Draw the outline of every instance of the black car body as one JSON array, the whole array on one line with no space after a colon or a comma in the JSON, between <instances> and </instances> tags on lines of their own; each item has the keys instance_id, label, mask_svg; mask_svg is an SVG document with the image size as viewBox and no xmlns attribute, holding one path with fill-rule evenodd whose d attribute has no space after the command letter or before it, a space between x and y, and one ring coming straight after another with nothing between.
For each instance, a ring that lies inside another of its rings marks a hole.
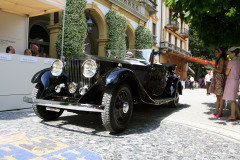
<instances>
[{"instance_id":1,"label":"black car body","mask_svg":"<svg viewBox=\"0 0 240 160\"><path fill-rule=\"evenodd\" d=\"M33 104L33 108L36 114L41 118L45 120L53 120L57 118L62 114L64 110L73 111L80 111L101 112L102 121L105 128L111 132L115 133L123 131L126 127L131 117L134 104L143 103L157 105L165 103L169 103L169 105L176 107L179 99L179 94L182 94L182 86L178 77L174 76L175 64L170 63L160 64L160 53L150 49L146 49L142 50L120 51L109 51L107 57L102 57L87 55L84 60L70 60L68 63L68 74L63 73L64 67L63 63L59 60L55 61L51 67L38 72L32 77L32 83L37 83L32 97L24 97L24 101Z\"/></svg>"}]
</instances>

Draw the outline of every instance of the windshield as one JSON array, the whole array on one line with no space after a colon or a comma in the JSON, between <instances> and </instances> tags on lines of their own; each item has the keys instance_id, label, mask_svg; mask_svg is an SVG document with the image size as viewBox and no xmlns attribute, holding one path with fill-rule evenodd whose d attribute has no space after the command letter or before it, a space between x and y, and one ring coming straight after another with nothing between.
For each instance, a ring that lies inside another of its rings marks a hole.
<instances>
[{"instance_id":1,"label":"windshield","mask_svg":"<svg viewBox=\"0 0 240 160\"><path fill-rule=\"evenodd\" d=\"M140 61L145 61L149 63L150 62L150 58L152 51L152 49L143 49L137 50L137 49L135 50L108 50L108 52L107 57L111 58L127 60L134 59L136 59Z\"/></svg>"}]
</instances>

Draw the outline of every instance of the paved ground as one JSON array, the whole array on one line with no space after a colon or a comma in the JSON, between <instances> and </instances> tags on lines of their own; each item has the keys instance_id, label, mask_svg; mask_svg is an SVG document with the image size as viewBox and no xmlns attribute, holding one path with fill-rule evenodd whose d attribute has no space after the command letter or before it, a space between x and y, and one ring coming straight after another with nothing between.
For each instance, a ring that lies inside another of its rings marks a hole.
<instances>
[{"instance_id":1,"label":"paved ground","mask_svg":"<svg viewBox=\"0 0 240 160\"><path fill-rule=\"evenodd\" d=\"M172 160L179 159L190 160L195 159L240 160L240 121L228 122L224 120L225 117L219 118L215 118L208 115L214 111L216 98L212 95L206 97L205 90L200 89L192 90L186 89L180 99L180 106L177 108L168 108L167 105L157 106L138 106L134 108L134 113L128 128L125 132L117 135L110 135L101 124L101 117L97 114L87 113L77 114L66 112L56 121L46 122L41 120L35 115L31 109L28 109L16 111L0 112L0 159L32 159L36 160L57 159L97 159L99 158L107 160L126 160L130 159L143 160L149 159L154 160L166 159ZM230 114L228 108L223 112L226 117ZM30 158L25 158L27 154Z\"/></svg>"}]
</instances>

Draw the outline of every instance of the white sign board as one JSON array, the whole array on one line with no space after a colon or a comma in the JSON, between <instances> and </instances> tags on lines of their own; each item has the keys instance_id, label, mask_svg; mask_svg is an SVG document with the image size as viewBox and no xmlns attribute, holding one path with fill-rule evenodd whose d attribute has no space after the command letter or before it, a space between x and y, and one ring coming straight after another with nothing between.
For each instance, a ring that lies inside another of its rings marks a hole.
<instances>
[{"instance_id":1,"label":"white sign board","mask_svg":"<svg viewBox=\"0 0 240 160\"><path fill-rule=\"evenodd\" d=\"M43 69L51 67L51 62L55 61L56 59L45 58L41 57L37 57L27 56L15 54L0 53L0 73L1 77L0 90L0 111L7 110L26 108L30 107L30 104L23 102L23 96L27 96L32 94L31 93L33 89L36 84L31 83L31 80L34 75L34 74Z\"/></svg>"}]
</instances>

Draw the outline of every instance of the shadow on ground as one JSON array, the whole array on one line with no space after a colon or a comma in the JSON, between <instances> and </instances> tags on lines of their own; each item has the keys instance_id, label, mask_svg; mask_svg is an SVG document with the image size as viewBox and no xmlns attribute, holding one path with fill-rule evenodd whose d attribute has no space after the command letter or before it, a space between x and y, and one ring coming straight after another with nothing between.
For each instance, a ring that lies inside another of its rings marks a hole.
<instances>
[{"instance_id":1,"label":"shadow on ground","mask_svg":"<svg viewBox=\"0 0 240 160\"><path fill-rule=\"evenodd\" d=\"M132 117L130 122L127 128L124 132L118 134L114 134L114 136L119 136L119 138L124 135L134 134L138 133L139 134L152 131L160 127L161 121L166 117L185 108L189 107L189 105L185 104L179 104L179 107L175 108L171 108L167 105L156 106L152 105L136 105L134 108ZM106 134L101 134L107 132L102 124L101 117L101 115L97 113L79 112L78 114L70 113L65 114L57 120L60 123L58 124L45 121L41 121L41 123L47 126L54 127L65 130L86 134L101 136L112 135Z\"/></svg>"},{"instance_id":2,"label":"shadow on ground","mask_svg":"<svg viewBox=\"0 0 240 160\"><path fill-rule=\"evenodd\" d=\"M210 114L214 113L216 107L216 103L201 103L207 106L208 110L207 112L203 112L208 115L209 115L209 117L208 119L211 120L216 121L215 123L222 125L227 125L227 123L231 123L233 125L238 125L240 124L239 121L229 121L223 120L226 118L230 116L231 112L230 108L230 104L231 103L227 102L224 107L223 110L223 116L221 117L215 117L210 115Z\"/></svg>"}]
</instances>

